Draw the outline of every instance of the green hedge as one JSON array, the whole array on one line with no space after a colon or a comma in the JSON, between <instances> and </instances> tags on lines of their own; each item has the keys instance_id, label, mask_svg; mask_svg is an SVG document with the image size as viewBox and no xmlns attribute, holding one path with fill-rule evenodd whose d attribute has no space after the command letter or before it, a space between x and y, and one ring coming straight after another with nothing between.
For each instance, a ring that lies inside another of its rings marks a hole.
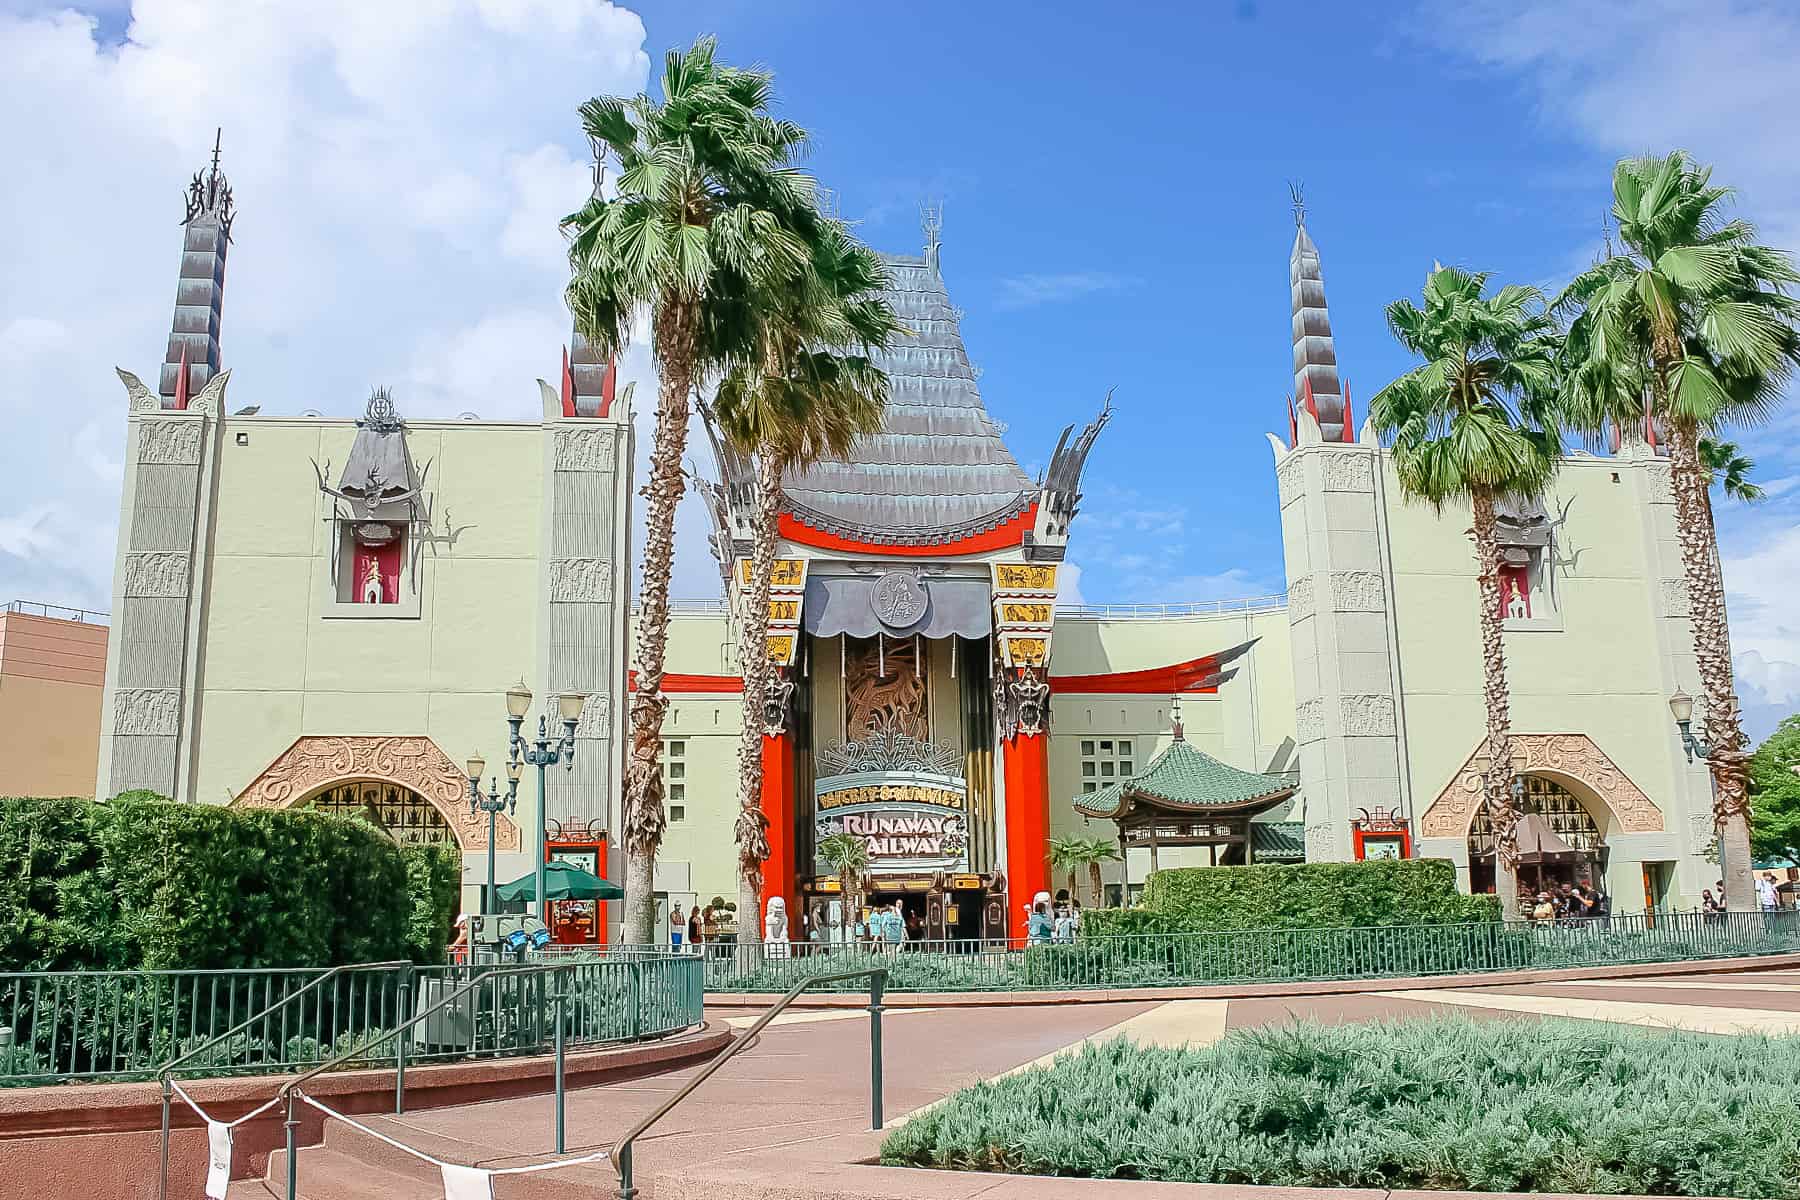
<instances>
[{"instance_id":1,"label":"green hedge","mask_svg":"<svg viewBox=\"0 0 1800 1200\"><path fill-rule=\"evenodd\" d=\"M460 909L462 863L460 853L453 847L438 845L413 845L403 848L411 903L407 935L409 956L416 962L434 964L445 963L454 918Z\"/></svg>"},{"instance_id":2,"label":"green hedge","mask_svg":"<svg viewBox=\"0 0 1800 1200\"><path fill-rule=\"evenodd\" d=\"M1457 891L1455 867L1444 859L1410 859L1355 862L1189 868L1158 871L1150 877L1140 909L1090 911L1083 916L1083 934L1169 933L1241 929L1317 929L1454 924L1497 920L1499 910L1494 896L1468 896Z\"/></svg>"},{"instance_id":3,"label":"green hedge","mask_svg":"<svg viewBox=\"0 0 1800 1200\"><path fill-rule=\"evenodd\" d=\"M364 820L299 811L240 810L207 805L184 805L134 792L104 803L78 799L0 798L0 860L10 867L0 879L0 970L295 967L407 958L439 961L456 900L450 856L409 853Z\"/></svg>"}]
</instances>

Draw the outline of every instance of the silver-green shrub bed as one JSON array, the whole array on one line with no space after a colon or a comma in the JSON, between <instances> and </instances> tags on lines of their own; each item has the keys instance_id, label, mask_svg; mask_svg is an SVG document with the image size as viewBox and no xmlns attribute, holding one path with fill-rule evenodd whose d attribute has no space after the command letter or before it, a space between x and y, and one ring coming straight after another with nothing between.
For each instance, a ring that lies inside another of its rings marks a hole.
<instances>
[{"instance_id":1,"label":"silver-green shrub bed","mask_svg":"<svg viewBox=\"0 0 1800 1200\"><path fill-rule=\"evenodd\" d=\"M882 1162L895 1165L1069 1176L1232 1184L1745 1197L1800 1197L1800 1037L1721 1037L1567 1021L1476 1021L1451 1017L1390 1023L1326 1026L1309 1023L1232 1032L1214 1046L1195 1049L1139 1048L1121 1040L1085 1047L1046 1066L974 1086L900 1126L884 1142Z\"/></svg>"}]
</instances>

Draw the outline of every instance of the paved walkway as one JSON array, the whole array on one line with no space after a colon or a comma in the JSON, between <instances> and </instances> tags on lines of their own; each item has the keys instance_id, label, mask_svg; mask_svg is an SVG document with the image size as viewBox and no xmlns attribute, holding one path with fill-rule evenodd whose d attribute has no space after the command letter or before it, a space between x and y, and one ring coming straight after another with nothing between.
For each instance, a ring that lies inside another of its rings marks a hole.
<instances>
[{"instance_id":1,"label":"paved walkway","mask_svg":"<svg viewBox=\"0 0 1800 1200\"><path fill-rule=\"evenodd\" d=\"M1086 1004L1025 1008L952 1008L891 1011L885 1018L885 1102L890 1125L971 1083L1028 1068L1087 1041L1120 1037L1162 1045L1211 1043L1233 1029L1306 1019L1348 1023L1456 1010L1478 1019L1527 1020L1553 1016L1710 1032L1800 1032L1800 972L1769 972L1661 980L1559 983L1469 989L1431 989L1319 997ZM822 1010L787 1013L639 1144L637 1165L642 1176L685 1163L715 1163L741 1152L843 1137L869 1128L869 1055L867 1017L861 1011ZM535 1097L370 1120L387 1133L452 1161L494 1168L538 1161L551 1150L551 1099ZM570 1093L568 1100L569 1154L603 1147L692 1077L686 1072ZM368 1158L371 1148L348 1133L300 1156L303 1182L313 1158L323 1159L314 1179L331 1175L330 1156L345 1153ZM611 1170L604 1163L522 1178L610 1191ZM411 1195L412 1191L386 1180L383 1192L302 1188L303 1195ZM721 1011L708 1014L742 1028L755 1018L751 1012ZM500 1179L495 1196L507 1200L509 1180ZM421 1185L418 1196L442 1195Z\"/></svg>"}]
</instances>

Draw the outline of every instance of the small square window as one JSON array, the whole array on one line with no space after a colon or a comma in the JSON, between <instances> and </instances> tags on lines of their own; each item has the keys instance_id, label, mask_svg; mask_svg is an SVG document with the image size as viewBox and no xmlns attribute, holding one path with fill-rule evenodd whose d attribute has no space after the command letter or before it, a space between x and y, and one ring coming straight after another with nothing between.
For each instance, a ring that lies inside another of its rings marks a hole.
<instances>
[{"instance_id":1,"label":"small square window","mask_svg":"<svg viewBox=\"0 0 1800 1200\"><path fill-rule=\"evenodd\" d=\"M680 757L684 756L685 750L685 741L673 740L668 743L668 752L671 757Z\"/></svg>"},{"instance_id":2,"label":"small square window","mask_svg":"<svg viewBox=\"0 0 1800 1200\"><path fill-rule=\"evenodd\" d=\"M1092 782L1085 782L1082 788L1084 794L1092 793L1098 790L1097 784Z\"/></svg>"},{"instance_id":3,"label":"small square window","mask_svg":"<svg viewBox=\"0 0 1800 1200\"><path fill-rule=\"evenodd\" d=\"M668 816L671 823L681 822L685 820L685 807L682 805L671 805L668 811Z\"/></svg>"},{"instance_id":4,"label":"small square window","mask_svg":"<svg viewBox=\"0 0 1800 1200\"><path fill-rule=\"evenodd\" d=\"M1081 775L1084 777L1091 777L1095 775L1095 763L1091 761L1083 761L1081 764Z\"/></svg>"},{"instance_id":5,"label":"small square window","mask_svg":"<svg viewBox=\"0 0 1800 1200\"><path fill-rule=\"evenodd\" d=\"M1132 754L1132 743L1128 740L1120 740L1117 744L1117 751L1120 756L1128 756Z\"/></svg>"},{"instance_id":6,"label":"small square window","mask_svg":"<svg viewBox=\"0 0 1800 1200\"><path fill-rule=\"evenodd\" d=\"M1111 779L1114 775L1115 764L1110 761L1104 761L1100 764L1102 777Z\"/></svg>"},{"instance_id":7,"label":"small square window","mask_svg":"<svg viewBox=\"0 0 1800 1200\"><path fill-rule=\"evenodd\" d=\"M1091 740L1085 740L1081 742L1081 754L1084 756L1092 756L1095 752L1095 743Z\"/></svg>"},{"instance_id":8,"label":"small square window","mask_svg":"<svg viewBox=\"0 0 1800 1200\"><path fill-rule=\"evenodd\" d=\"M1102 740L1099 744L1101 754L1111 754L1113 751L1113 743L1109 740Z\"/></svg>"},{"instance_id":9,"label":"small square window","mask_svg":"<svg viewBox=\"0 0 1800 1200\"><path fill-rule=\"evenodd\" d=\"M1121 760L1118 765L1120 776L1129 776L1133 770L1133 765L1132 760Z\"/></svg>"},{"instance_id":10,"label":"small square window","mask_svg":"<svg viewBox=\"0 0 1800 1200\"><path fill-rule=\"evenodd\" d=\"M685 797L685 784L676 783L671 785L669 789L669 798L671 802L677 802L684 801Z\"/></svg>"},{"instance_id":11,"label":"small square window","mask_svg":"<svg viewBox=\"0 0 1800 1200\"><path fill-rule=\"evenodd\" d=\"M685 778L685 764L682 762L670 762L669 769L670 778L678 780Z\"/></svg>"}]
</instances>

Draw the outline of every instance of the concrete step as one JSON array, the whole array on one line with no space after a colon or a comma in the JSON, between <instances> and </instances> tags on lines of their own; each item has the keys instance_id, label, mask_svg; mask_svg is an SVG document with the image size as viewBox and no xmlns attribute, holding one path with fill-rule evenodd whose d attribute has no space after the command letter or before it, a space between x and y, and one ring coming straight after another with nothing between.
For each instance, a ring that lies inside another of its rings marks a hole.
<instances>
[{"instance_id":1,"label":"concrete step","mask_svg":"<svg viewBox=\"0 0 1800 1200\"><path fill-rule=\"evenodd\" d=\"M442 1200L441 1176L435 1165L423 1161L340 1121L329 1121L321 1145L299 1149L298 1200ZM496 1200L591 1200L614 1194L616 1179L605 1160L599 1163L562 1170L498 1177L494 1186ZM385 1123L381 1118L363 1118L397 1139L445 1162L467 1162L478 1156L472 1147L458 1140ZM284 1149L271 1153L266 1178L234 1184L229 1200L249 1200L286 1200Z\"/></svg>"},{"instance_id":2,"label":"concrete step","mask_svg":"<svg viewBox=\"0 0 1800 1200\"><path fill-rule=\"evenodd\" d=\"M355 1157L320 1146L300 1150L296 1200L442 1200L443 1189L435 1169L429 1177L397 1173L377 1167ZM271 1155L266 1179L235 1182L228 1192L228 1200L239 1200L239 1189L243 1189L242 1200L286 1200L285 1151L277 1151Z\"/></svg>"}]
</instances>

